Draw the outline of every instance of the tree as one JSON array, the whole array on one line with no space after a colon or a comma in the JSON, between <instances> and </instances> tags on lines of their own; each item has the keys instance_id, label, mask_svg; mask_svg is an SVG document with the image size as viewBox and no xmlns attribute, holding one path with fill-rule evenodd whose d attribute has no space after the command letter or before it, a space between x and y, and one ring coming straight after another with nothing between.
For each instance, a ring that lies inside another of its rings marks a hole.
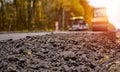
<instances>
[{"instance_id":1,"label":"tree","mask_svg":"<svg viewBox=\"0 0 120 72\"><path fill-rule=\"evenodd\" d=\"M84 17L87 22L88 23L90 28L91 28L92 24L91 26L92 22L91 24L91 20L93 17L93 8L88 4L87 0L80 0L80 3L84 9Z\"/></svg>"},{"instance_id":2,"label":"tree","mask_svg":"<svg viewBox=\"0 0 120 72\"><path fill-rule=\"evenodd\" d=\"M6 22L5 24L6 18L6 14L5 10L6 10L5 0L2 0L0 1L1 5L1 10L0 11L1 11L0 15L1 13L0 19L1 17L0 21L1 19L0 23L1 21L1 30L4 30L2 31L6 30L4 26L5 26Z\"/></svg>"},{"instance_id":3,"label":"tree","mask_svg":"<svg viewBox=\"0 0 120 72\"><path fill-rule=\"evenodd\" d=\"M67 28L69 21L70 17L77 16L84 16L89 23L90 18L88 17L91 15L88 15L87 10L89 7L89 5L87 5L87 1L85 0L80 0L80 3L79 0L0 0L0 31L36 31L43 30L47 31L54 30L55 28L55 24L54 26L55 21L58 21L59 23L60 30L67 30Z\"/></svg>"}]
</instances>

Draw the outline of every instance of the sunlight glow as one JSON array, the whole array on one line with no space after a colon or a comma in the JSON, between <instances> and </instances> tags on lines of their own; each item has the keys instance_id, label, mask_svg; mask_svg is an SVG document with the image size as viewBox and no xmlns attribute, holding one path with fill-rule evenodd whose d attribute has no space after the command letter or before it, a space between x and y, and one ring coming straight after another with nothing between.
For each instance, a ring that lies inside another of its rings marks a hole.
<instances>
[{"instance_id":1,"label":"sunlight glow","mask_svg":"<svg viewBox=\"0 0 120 72\"><path fill-rule=\"evenodd\" d=\"M117 28L120 28L120 17L119 19L120 15L119 12L120 14L120 3L119 5L120 1L120 0L89 0L91 6L92 5L94 7L106 7L106 12L110 22L111 23Z\"/></svg>"}]
</instances>

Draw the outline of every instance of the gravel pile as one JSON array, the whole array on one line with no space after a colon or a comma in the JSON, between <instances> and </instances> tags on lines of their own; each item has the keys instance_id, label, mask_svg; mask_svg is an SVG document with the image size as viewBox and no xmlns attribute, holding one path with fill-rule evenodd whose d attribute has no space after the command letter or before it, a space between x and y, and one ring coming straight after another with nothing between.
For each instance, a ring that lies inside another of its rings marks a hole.
<instances>
[{"instance_id":1,"label":"gravel pile","mask_svg":"<svg viewBox=\"0 0 120 72\"><path fill-rule=\"evenodd\" d=\"M104 33L100 34L86 33L72 33L70 34L49 34L41 36L27 36L27 37L23 39L15 40L10 39L5 41L0 41L0 72L120 72L120 68L119 70L120 64L120 44L115 42L114 37L112 37L112 34Z\"/></svg>"}]
</instances>

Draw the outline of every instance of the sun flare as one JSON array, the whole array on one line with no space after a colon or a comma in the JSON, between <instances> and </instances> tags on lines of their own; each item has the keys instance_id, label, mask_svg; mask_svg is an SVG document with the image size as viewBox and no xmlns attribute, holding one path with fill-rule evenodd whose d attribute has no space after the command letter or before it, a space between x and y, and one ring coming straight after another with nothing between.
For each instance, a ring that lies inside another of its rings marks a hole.
<instances>
[{"instance_id":1,"label":"sun flare","mask_svg":"<svg viewBox=\"0 0 120 72\"><path fill-rule=\"evenodd\" d=\"M120 1L118 0L110 0L106 2L106 12L110 22L117 28L120 28L119 22L120 22L119 18L119 14L120 10L119 9L119 5Z\"/></svg>"},{"instance_id":2,"label":"sun flare","mask_svg":"<svg viewBox=\"0 0 120 72\"><path fill-rule=\"evenodd\" d=\"M112 23L116 28L120 28L120 17L119 19L120 15L120 0L89 0L91 1L91 5L95 7L106 7L106 13L111 24Z\"/></svg>"}]
</instances>

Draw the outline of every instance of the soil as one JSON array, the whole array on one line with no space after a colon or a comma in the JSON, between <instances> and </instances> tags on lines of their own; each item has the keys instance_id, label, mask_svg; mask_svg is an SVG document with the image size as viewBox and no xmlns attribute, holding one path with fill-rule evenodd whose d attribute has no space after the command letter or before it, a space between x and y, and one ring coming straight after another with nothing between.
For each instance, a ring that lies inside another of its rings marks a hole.
<instances>
[{"instance_id":1,"label":"soil","mask_svg":"<svg viewBox=\"0 0 120 72\"><path fill-rule=\"evenodd\" d=\"M12 40L12 39L0 41L0 72L120 72L120 68L119 70L120 64L120 43L118 43L115 41L115 37L110 33L101 33L97 34L91 33L82 33L58 34L50 33L52 34L48 34L41 36L26 36L26 38L16 40Z\"/></svg>"}]
</instances>

